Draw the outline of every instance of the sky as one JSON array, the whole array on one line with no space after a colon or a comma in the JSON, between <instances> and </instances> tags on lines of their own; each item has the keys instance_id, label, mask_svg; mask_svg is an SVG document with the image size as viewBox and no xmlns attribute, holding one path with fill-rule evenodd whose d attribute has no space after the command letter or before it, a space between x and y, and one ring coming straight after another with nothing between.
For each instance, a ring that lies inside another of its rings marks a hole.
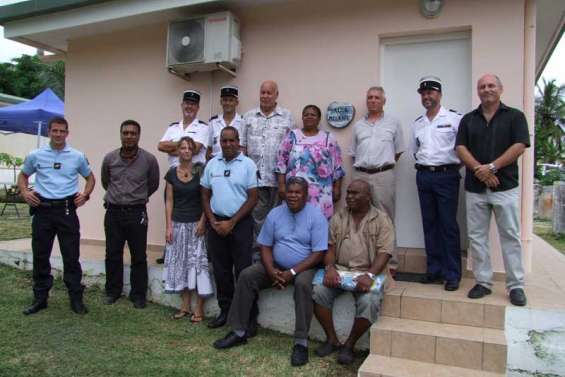
<instances>
[{"instance_id":1,"label":"sky","mask_svg":"<svg viewBox=\"0 0 565 377\"><path fill-rule=\"evenodd\" d=\"M565 84L565 34L558 44L551 58L545 68L541 76L547 80L555 78L558 84ZM13 58L25 54L35 54L36 50L33 48L4 38L4 32L3 27L0 26L0 63L7 62ZM0 0L0 4L4 1Z\"/></svg>"}]
</instances>

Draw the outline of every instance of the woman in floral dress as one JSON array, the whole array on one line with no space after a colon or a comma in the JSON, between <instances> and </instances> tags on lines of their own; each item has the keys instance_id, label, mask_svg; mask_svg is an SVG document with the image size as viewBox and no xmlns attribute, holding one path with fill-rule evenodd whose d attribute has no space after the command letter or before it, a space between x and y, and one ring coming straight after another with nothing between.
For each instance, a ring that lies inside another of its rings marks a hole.
<instances>
[{"instance_id":1,"label":"woman in floral dress","mask_svg":"<svg viewBox=\"0 0 565 377\"><path fill-rule=\"evenodd\" d=\"M165 176L166 184L166 229L165 288L165 293L180 293L182 301L180 310L172 317L178 319L191 315L191 322L201 322L204 314L204 299L213 293L204 239L205 227L205 218L202 208L200 192L200 181L201 165L193 166L191 161L195 144L191 138L183 137L179 142L178 151L179 165L171 168ZM197 304L194 314L191 313L191 293L196 290L197 296Z\"/></svg>"},{"instance_id":2,"label":"woman in floral dress","mask_svg":"<svg viewBox=\"0 0 565 377\"><path fill-rule=\"evenodd\" d=\"M321 115L320 109L314 105L307 105L303 110L302 114L303 128L290 131L283 140L279 148L275 171L278 175L279 192L284 192L286 177L297 176L305 178L309 184L309 202L318 207L328 219L332 216L334 207L333 203L339 201L341 194L341 185L342 179L345 174L342 164L341 151L336 139L332 134L327 131L319 130Z\"/></svg>"}]
</instances>

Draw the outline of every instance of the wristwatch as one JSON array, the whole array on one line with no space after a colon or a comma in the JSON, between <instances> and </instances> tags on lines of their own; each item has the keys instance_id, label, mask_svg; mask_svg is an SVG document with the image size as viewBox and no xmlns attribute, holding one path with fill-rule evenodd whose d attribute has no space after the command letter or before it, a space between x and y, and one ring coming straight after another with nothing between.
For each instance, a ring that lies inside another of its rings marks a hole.
<instances>
[{"instance_id":1,"label":"wristwatch","mask_svg":"<svg viewBox=\"0 0 565 377\"><path fill-rule=\"evenodd\" d=\"M497 169L495 165L492 163L491 162L488 166L489 170L494 174L498 173L497 172Z\"/></svg>"},{"instance_id":2,"label":"wristwatch","mask_svg":"<svg viewBox=\"0 0 565 377\"><path fill-rule=\"evenodd\" d=\"M375 279L375 275L374 274L370 272L366 272L366 274L369 278L373 280Z\"/></svg>"},{"instance_id":3,"label":"wristwatch","mask_svg":"<svg viewBox=\"0 0 565 377\"><path fill-rule=\"evenodd\" d=\"M297 275L296 271L292 268L289 270L293 276L296 276Z\"/></svg>"}]
</instances>

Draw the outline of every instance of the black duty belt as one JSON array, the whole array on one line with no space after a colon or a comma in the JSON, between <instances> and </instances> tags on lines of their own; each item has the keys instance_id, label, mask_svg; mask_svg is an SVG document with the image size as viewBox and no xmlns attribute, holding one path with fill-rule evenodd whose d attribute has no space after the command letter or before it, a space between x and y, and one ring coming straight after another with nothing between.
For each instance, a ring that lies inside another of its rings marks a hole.
<instances>
[{"instance_id":1,"label":"black duty belt","mask_svg":"<svg viewBox=\"0 0 565 377\"><path fill-rule=\"evenodd\" d=\"M393 164L389 164L374 168L355 167L355 170L363 172L369 174L374 174L382 172L393 169L395 165Z\"/></svg>"},{"instance_id":2,"label":"black duty belt","mask_svg":"<svg viewBox=\"0 0 565 377\"><path fill-rule=\"evenodd\" d=\"M415 168L420 171L440 172L455 171L459 170L460 166L461 165L455 164L450 164L434 166L428 166L419 164L415 164Z\"/></svg>"},{"instance_id":3,"label":"black duty belt","mask_svg":"<svg viewBox=\"0 0 565 377\"><path fill-rule=\"evenodd\" d=\"M39 197L40 200L39 207L44 208L65 208L74 209L75 207L74 198L76 194L75 195L69 196L65 198L59 199L50 199L42 197Z\"/></svg>"},{"instance_id":4,"label":"black duty belt","mask_svg":"<svg viewBox=\"0 0 565 377\"><path fill-rule=\"evenodd\" d=\"M104 203L104 207L109 210L119 210L123 211L138 210L142 210L146 208L146 205L144 204L121 205L119 205L108 203Z\"/></svg>"}]
</instances>

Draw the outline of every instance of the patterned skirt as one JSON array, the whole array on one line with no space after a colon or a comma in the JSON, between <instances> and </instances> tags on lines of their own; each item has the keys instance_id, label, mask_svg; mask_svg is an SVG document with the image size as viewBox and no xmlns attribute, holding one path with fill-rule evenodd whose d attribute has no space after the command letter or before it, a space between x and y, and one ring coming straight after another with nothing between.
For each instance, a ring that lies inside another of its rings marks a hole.
<instances>
[{"instance_id":1,"label":"patterned skirt","mask_svg":"<svg viewBox=\"0 0 565 377\"><path fill-rule=\"evenodd\" d=\"M166 250L164 274L165 288L165 293L179 293L185 289L192 290L196 289L199 295L204 296L213 294L213 289L209 269L207 254L206 252L204 236L196 237L197 222L187 223L183 223L173 222L173 239L172 243L166 245Z\"/></svg>"}]
</instances>

